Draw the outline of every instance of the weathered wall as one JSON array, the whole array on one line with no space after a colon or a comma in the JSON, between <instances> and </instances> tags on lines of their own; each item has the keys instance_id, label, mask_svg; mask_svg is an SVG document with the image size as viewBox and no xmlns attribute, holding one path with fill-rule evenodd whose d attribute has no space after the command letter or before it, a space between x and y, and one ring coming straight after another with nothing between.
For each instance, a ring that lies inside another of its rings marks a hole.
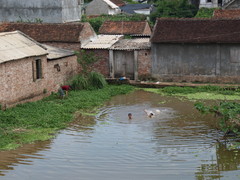
<instances>
[{"instance_id":1,"label":"weathered wall","mask_svg":"<svg viewBox=\"0 0 240 180\"><path fill-rule=\"evenodd\" d=\"M151 54L150 50L142 50L138 51L138 66L137 64L138 70L137 68L138 76L139 78L143 77L150 76L152 67L151 64Z\"/></svg>"},{"instance_id":2,"label":"weathered wall","mask_svg":"<svg viewBox=\"0 0 240 180\"><path fill-rule=\"evenodd\" d=\"M44 89L47 89L45 75L46 77L46 69L47 63L46 56L41 56L43 57L33 58L26 58L21 60L17 60L11 61L1 64L0 63L1 71L1 84L4 84L3 88L0 89L0 102L3 106L3 104L7 104L7 106L23 101L39 96L43 96L43 93ZM42 70L43 68L42 74L43 78L35 81L33 81L33 61L36 59L41 59L42 61Z\"/></svg>"},{"instance_id":3,"label":"weathered wall","mask_svg":"<svg viewBox=\"0 0 240 180\"><path fill-rule=\"evenodd\" d=\"M46 76L48 91L51 92L56 90L56 86L59 84L66 84L69 79L75 75L80 72L80 66L77 62L77 58L76 56L72 56L70 57L54 60L48 61L47 66L47 72Z\"/></svg>"},{"instance_id":4,"label":"weathered wall","mask_svg":"<svg viewBox=\"0 0 240 180\"><path fill-rule=\"evenodd\" d=\"M76 0L62 0L62 22L64 22L79 21L81 18L81 6L80 2L82 1Z\"/></svg>"},{"instance_id":5,"label":"weathered wall","mask_svg":"<svg viewBox=\"0 0 240 180\"><path fill-rule=\"evenodd\" d=\"M121 12L120 8L116 9L111 8L109 5L102 0L93 0L92 2L87 5L86 10L86 14L87 16L91 15L95 15L108 14L112 15L116 14L121 13Z\"/></svg>"},{"instance_id":6,"label":"weathered wall","mask_svg":"<svg viewBox=\"0 0 240 180\"><path fill-rule=\"evenodd\" d=\"M80 14L80 9L78 4L78 0L40 0L36 1L30 0L1 0L0 11L0 22L12 22L21 21L21 20L26 22L30 21L32 22L36 20L36 19L40 19L44 22L53 23L59 23L77 20L80 20L81 15Z\"/></svg>"},{"instance_id":7,"label":"weathered wall","mask_svg":"<svg viewBox=\"0 0 240 180\"><path fill-rule=\"evenodd\" d=\"M47 61L46 56L38 57L27 58L20 60L16 60L7 62L0 65L0 84L3 86L0 89L0 104L4 107L9 107L14 105L20 103L38 100L48 95L53 91L56 92L58 88L57 84L64 84L67 80L78 72L79 72L79 66L75 56L68 57L57 60ZM33 79L33 61L40 58L42 61L42 78L35 81ZM58 64L60 67L60 71L57 71L55 64Z\"/></svg>"},{"instance_id":8,"label":"weathered wall","mask_svg":"<svg viewBox=\"0 0 240 180\"><path fill-rule=\"evenodd\" d=\"M96 50L98 49L94 50L86 50L87 53L94 53L94 54L97 58L98 59L97 62L96 62L89 68L92 70L98 72L102 74L106 77L109 77L110 72L109 71L109 50L103 49Z\"/></svg>"},{"instance_id":9,"label":"weathered wall","mask_svg":"<svg viewBox=\"0 0 240 180\"><path fill-rule=\"evenodd\" d=\"M86 15L95 15L108 14L108 10L109 8L108 6L104 1L100 0L93 0L92 2L87 5L86 10Z\"/></svg>"},{"instance_id":10,"label":"weathered wall","mask_svg":"<svg viewBox=\"0 0 240 180\"><path fill-rule=\"evenodd\" d=\"M240 45L214 44L152 44L152 75L162 81L187 82L192 82L196 81L203 82L213 82L228 83L240 82L240 78L238 77L240 74Z\"/></svg>"}]
</instances>

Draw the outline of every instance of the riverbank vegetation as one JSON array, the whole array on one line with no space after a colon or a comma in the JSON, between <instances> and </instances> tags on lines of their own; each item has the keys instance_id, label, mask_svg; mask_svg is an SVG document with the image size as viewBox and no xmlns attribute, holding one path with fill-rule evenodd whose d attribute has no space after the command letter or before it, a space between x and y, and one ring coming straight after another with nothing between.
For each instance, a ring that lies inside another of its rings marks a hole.
<instances>
[{"instance_id":1,"label":"riverbank vegetation","mask_svg":"<svg viewBox=\"0 0 240 180\"><path fill-rule=\"evenodd\" d=\"M203 113L213 113L218 116L219 116L219 124L221 128L221 130L225 132L225 136L234 135L234 136L239 135L240 135L240 103L234 102L230 102L222 101L218 103L218 104L210 106L203 104L205 103L199 103L201 102L195 104L196 109Z\"/></svg>"},{"instance_id":2,"label":"riverbank vegetation","mask_svg":"<svg viewBox=\"0 0 240 180\"><path fill-rule=\"evenodd\" d=\"M38 140L46 140L54 137L54 135L58 130L66 127L70 121L74 119L75 112L88 112L92 109L101 105L113 96L120 94L124 94L128 93L134 89L132 86L125 85L117 86L110 85L106 85L103 89L87 90L78 90L69 92L68 97L61 99L55 93L48 97L40 101L22 104L4 111L0 111L0 121L1 125L0 130L0 150L7 150L14 149L22 145L22 144L31 143Z\"/></svg>"},{"instance_id":3,"label":"riverbank vegetation","mask_svg":"<svg viewBox=\"0 0 240 180\"><path fill-rule=\"evenodd\" d=\"M148 89L144 89L147 91L154 92L163 95L175 96L185 98L187 99L196 101L197 100L240 100L240 89L232 87L226 87L212 86L208 85L210 86L189 87L174 87L176 86L162 88L160 89L154 89L152 88Z\"/></svg>"},{"instance_id":4,"label":"riverbank vegetation","mask_svg":"<svg viewBox=\"0 0 240 180\"><path fill-rule=\"evenodd\" d=\"M230 134L235 136L240 135L240 88L229 87L209 86L201 86L197 87L167 87L160 89L143 89L150 92L158 93L162 95L175 96L180 98L185 99L196 101L195 106L196 109L203 113L212 113L219 117L219 125L221 129L225 134L226 136ZM210 100L214 105L210 105L206 102L210 102L207 100Z\"/></svg>"}]
</instances>

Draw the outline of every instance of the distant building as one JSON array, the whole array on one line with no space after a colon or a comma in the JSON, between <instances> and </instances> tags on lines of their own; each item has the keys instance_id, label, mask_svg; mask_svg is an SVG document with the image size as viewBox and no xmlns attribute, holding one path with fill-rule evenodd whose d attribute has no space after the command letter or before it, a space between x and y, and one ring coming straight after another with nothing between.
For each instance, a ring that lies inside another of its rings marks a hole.
<instances>
[{"instance_id":1,"label":"distant building","mask_svg":"<svg viewBox=\"0 0 240 180\"><path fill-rule=\"evenodd\" d=\"M52 92L56 92L58 88L57 85L65 83L69 78L78 73L79 69L76 56L73 52L45 46L40 44L21 32L17 31L12 32L0 33L0 82L1 86L0 91L0 103L2 108L4 109L15 105L21 103L38 100L49 95Z\"/></svg>"},{"instance_id":2,"label":"distant building","mask_svg":"<svg viewBox=\"0 0 240 180\"><path fill-rule=\"evenodd\" d=\"M123 39L123 35L98 35L98 38L94 39L90 42L84 45L82 45L82 49L86 50L86 52L93 52L99 59L92 68L96 71L101 72L106 77L114 78L118 78L124 76L128 78L137 80L140 76L141 77L149 76L151 72L151 66L150 45L149 38Z\"/></svg>"},{"instance_id":3,"label":"distant building","mask_svg":"<svg viewBox=\"0 0 240 180\"><path fill-rule=\"evenodd\" d=\"M219 1L220 0L200 0L199 7L200 8L204 7L207 8L216 8L220 6L221 8L221 5Z\"/></svg>"},{"instance_id":4,"label":"distant building","mask_svg":"<svg viewBox=\"0 0 240 180\"><path fill-rule=\"evenodd\" d=\"M109 54L109 50L113 44L114 44L120 40L118 39L122 39L124 37L121 35L98 35L97 37L92 39L92 40L85 44L82 44L81 49L83 49L87 52L92 52L98 57L98 61L91 66L92 70L102 73L105 77L110 77L111 75L112 68L109 61L111 55Z\"/></svg>"},{"instance_id":5,"label":"distant building","mask_svg":"<svg viewBox=\"0 0 240 180\"><path fill-rule=\"evenodd\" d=\"M117 35L128 35L135 36L150 37L151 35L151 29L147 21L105 21L100 28L99 31L100 34Z\"/></svg>"},{"instance_id":6,"label":"distant building","mask_svg":"<svg viewBox=\"0 0 240 180\"><path fill-rule=\"evenodd\" d=\"M121 0L93 0L86 6L86 10L85 11L87 16L96 15L103 15L101 14L113 15L121 13L121 11L120 7L126 4Z\"/></svg>"},{"instance_id":7,"label":"distant building","mask_svg":"<svg viewBox=\"0 0 240 180\"><path fill-rule=\"evenodd\" d=\"M223 9L239 9L240 7L240 0L200 0L199 7L200 8L204 7L209 8L219 8L219 7Z\"/></svg>"},{"instance_id":8,"label":"distant building","mask_svg":"<svg viewBox=\"0 0 240 180\"><path fill-rule=\"evenodd\" d=\"M145 4L128 4L124 6L120 7L120 8L122 12L122 13L131 14L137 14L150 15L150 14L152 10L152 6L151 4L147 4L143 3Z\"/></svg>"},{"instance_id":9,"label":"distant building","mask_svg":"<svg viewBox=\"0 0 240 180\"><path fill-rule=\"evenodd\" d=\"M83 0L50 0L52 1L46 0L10 0L1 0L0 11L0 22L37 22L41 21L45 23L62 23L66 22L79 21L81 18L81 7L83 4Z\"/></svg>"},{"instance_id":10,"label":"distant building","mask_svg":"<svg viewBox=\"0 0 240 180\"><path fill-rule=\"evenodd\" d=\"M239 37L240 29L240 20L236 19L219 20L219 19L161 19L160 17L155 25L151 39L152 67L152 76L162 81L185 82L206 82L229 83L240 83L240 35Z\"/></svg>"}]
</instances>

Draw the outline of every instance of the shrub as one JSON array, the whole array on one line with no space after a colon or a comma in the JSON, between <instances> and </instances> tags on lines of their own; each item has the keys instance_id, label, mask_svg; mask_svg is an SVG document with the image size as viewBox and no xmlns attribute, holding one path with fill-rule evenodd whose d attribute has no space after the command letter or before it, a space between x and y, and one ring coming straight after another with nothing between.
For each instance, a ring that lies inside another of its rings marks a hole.
<instances>
[{"instance_id":1,"label":"shrub","mask_svg":"<svg viewBox=\"0 0 240 180\"><path fill-rule=\"evenodd\" d=\"M77 90L89 90L100 89L104 88L107 83L103 75L99 73L95 72L91 72L86 75L81 74L79 75L74 76L72 80L71 79L70 84L72 88L72 89Z\"/></svg>"},{"instance_id":2,"label":"shrub","mask_svg":"<svg viewBox=\"0 0 240 180\"><path fill-rule=\"evenodd\" d=\"M89 83L87 78L82 74L74 76L72 80L71 79L70 84L72 88L72 89L77 90L89 89Z\"/></svg>"},{"instance_id":3,"label":"shrub","mask_svg":"<svg viewBox=\"0 0 240 180\"><path fill-rule=\"evenodd\" d=\"M103 75L99 73L95 72L90 72L88 75L88 80L90 87L91 88L95 89L99 89L104 88L105 85L107 85L107 83Z\"/></svg>"},{"instance_id":4,"label":"shrub","mask_svg":"<svg viewBox=\"0 0 240 180\"><path fill-rule=\"evenodd\" d=\"M214 10L217 8L200 8L197 13L195 17L198 18L209 18L213 17Z\"/></svg>"}]
</instances>

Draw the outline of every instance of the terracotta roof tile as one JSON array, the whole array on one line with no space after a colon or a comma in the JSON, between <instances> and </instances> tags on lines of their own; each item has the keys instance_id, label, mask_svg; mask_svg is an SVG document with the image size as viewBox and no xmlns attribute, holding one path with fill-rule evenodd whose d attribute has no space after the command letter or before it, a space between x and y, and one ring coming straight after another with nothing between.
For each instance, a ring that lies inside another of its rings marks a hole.
<instances>
[{"instance_id":1,"label":"terracotta roof tile","mask_svg":"<svg viewBox=\"0 0 240 180\"><path fill-rule=\"evenodd\" d=\"M214 18L219 18L224 19L228 18L233 19L237 18L235 19L240 19L240 9L236 9L226 10L218 9L214 11Z\"/></svg>"},{"instance_id":2,"label":"terracotta roof tile","mask_svg":"<svg viewBox=\"0 0 240 180\"><path fill-rule=\"evenodd\" d=\"M155 25L153 34L151 38L151 42L156 43L240 43L240 20L234 19L223 20L219 19L179 19L165 18L161 18L157 20Z\"/></svg>"},{"instance_id":3,"label":"terracotta roof tile","mask_svg":"<svg viewBox=\"0 0 240 180\"><path fill-rule=\"evenodd\" d=\"M79 42L79 36L83 28L83 24L77 23L79 24L44 24L24 23L5 23L0 25L0 32L8 32L18 30L26 34L35 40L39 42Z\"/></svg>"},{"instance_id":4,"label":"terracotta roof tile","mask_svg":"<svg viewBox=\"0 0 240 180\"><path fill-rule=\"evenodd\" d=\"M99 31L100 34L116 34L133 35L151 35L151 30L149 24L145 21L105 21L100 28Z\"/></svg>"},{"instance_id":5,"label":"terracotta roof tile","mask_svg":"<svg viewBox=\"0 0 240 180\"><path fill-rule=\"evenodd\" d=\"M120 7L125 5L125 2L121 0L112 0L110 1Z\"/></svg>"}]
</instances>

